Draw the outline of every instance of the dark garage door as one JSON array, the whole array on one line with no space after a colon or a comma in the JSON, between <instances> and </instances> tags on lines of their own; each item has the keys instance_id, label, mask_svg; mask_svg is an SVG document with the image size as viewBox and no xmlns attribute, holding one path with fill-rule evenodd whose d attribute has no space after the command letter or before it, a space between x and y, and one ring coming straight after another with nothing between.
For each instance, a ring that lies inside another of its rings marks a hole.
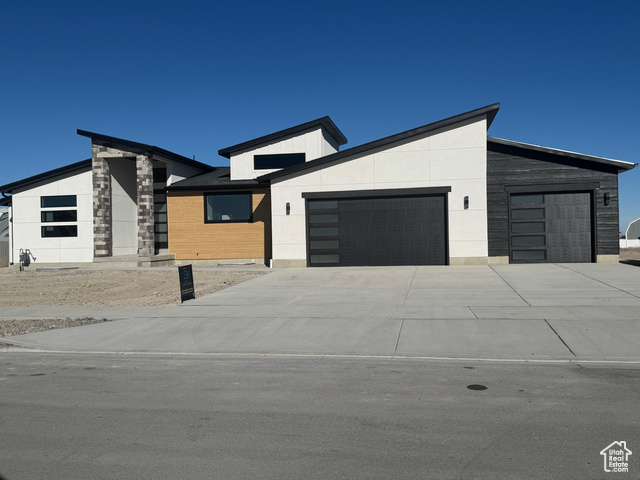
<instances>
[{"instance_id":1,"label":"dark garage door","mask_svg":"<svg viewBox=\"0 0 640 480\"><path fill-rule=\"evenodd\" d=\"M511 194L510 203L510 260L514 263L547 262L568 263L593 261L591 192L568 192L566 193L539 193Z\"/></svg>"},{"instance_id":2,"label":"dark garage door","mask_svg":"<svg viewBox=\"0 0 640 480\"><path fill-rule=\"evenodd\" d=\"M397 196L308 200L307 217L309 266L376 266L399 265L443 265L447 263L446 222L446 195L423 195L419 196Z\"/></svg>"}]
</instances>

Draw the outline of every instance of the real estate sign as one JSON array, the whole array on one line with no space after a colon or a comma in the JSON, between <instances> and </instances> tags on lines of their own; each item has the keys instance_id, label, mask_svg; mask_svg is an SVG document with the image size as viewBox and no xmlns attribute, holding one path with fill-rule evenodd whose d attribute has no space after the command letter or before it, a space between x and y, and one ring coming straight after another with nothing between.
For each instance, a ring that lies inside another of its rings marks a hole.
<instances>
[{"instance_id":1,"label":"real estate sign","mask_svg":"<svg viewBox=\"0 0 640 480\"><path fill-rule=\"evenodd\" d=\"M193 281L192 265L187 265L178 267L179 271L181 302L191 299L195 299L194 280Z\"/></svg>"}]
</instances>

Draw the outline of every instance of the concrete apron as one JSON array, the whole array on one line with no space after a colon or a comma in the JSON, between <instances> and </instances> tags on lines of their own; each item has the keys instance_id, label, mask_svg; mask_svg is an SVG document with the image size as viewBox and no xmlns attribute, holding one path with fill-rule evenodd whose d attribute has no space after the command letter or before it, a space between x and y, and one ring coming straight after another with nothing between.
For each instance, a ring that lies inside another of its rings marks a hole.
<instances>
[{"instance_id":1,"label":"concrete apron","mask_svg":"<svg viewBox=\"0 0 640 480\"><path fill-rule=\"evenodd\" d=\"M589 361L640 362L640 268L621 264L544 264L538 265L461 266L451 267L374 267L294 269L277 270L252 280L188 302L180 306L121 308L76 307L14 308L3 309L2 317L49 316L90 316L122 319L118 321L4 338L2 342L49 351L253 355L352 355L532 361Z\"/></svg>"}]
</instances>

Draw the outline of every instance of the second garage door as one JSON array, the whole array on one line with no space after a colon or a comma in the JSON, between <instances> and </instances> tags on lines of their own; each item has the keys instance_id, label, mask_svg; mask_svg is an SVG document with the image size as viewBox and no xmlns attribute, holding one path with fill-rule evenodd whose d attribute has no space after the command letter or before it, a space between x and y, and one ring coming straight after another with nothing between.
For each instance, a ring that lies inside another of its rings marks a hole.
<instances>
[{"instance_id":1,"label":"second garage door","mask_svg":"<svg viewBox=\"0 0 640 480\"><path fill-rule=\"evenodd\" d=\"M430 195L307 199L307 239L309 266L378 266L401 265L443 265L447 264L446 205L446 194Z\"/></svg>"},{"instance_id":2,"label":"second garage door","mask_svg":"<svg viewBox=\"0 0 640 480\"><path fill-rule=\"evenodd\" d=\"M590 192L566 192L564 193L540 193L512 194L510 198L510 260L514 263L547 262L567 263L572 262L593 262L593 240L592 202Z\"/></svg>"}]
</instances>

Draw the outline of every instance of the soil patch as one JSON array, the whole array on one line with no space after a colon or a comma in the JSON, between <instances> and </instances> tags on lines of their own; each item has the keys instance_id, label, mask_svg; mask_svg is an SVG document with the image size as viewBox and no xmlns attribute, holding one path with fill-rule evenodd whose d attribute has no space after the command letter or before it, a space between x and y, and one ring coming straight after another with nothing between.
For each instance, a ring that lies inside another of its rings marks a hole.
<instances>
[{"instance_id":1,"label":"soil patch","mask_svg":"<svg viewBox=\"0 0 640 480\"><path fill-rule=\"evenodd\" d=\"M31 270L23 272L3 267L0 271L0 306L151 306L174 305L180 303L178 269L102 270L68 270L49 272ZM196 297L215 292L228 287L257 277L269 272L266 268L261 271L257 268L244 271L206 270L194 269L194 281Z\"/></svg>"},{"instance_id":2,"label":"soil patch","mask_svg":"<svg viewBox=\"0 0 640 480\"><path fill-rule=\"evenodd\" d=\"M620 248L620 261L640 261L640 248Z\"/></svg>"},{"instance_id":3,"label":"soil patch","mask_svg":"<svg viewBox=\"0 0 640 480\"><path fill-rule=\"evenodd\" d=\"M68 318L50 319L0 319L0 337L19 335L50 330L55 329L79 326L110 321L106 319L84 318L78 318L76 319ZM0 344L0 346L8 344Z\"/></svg>"}]
</instances>

